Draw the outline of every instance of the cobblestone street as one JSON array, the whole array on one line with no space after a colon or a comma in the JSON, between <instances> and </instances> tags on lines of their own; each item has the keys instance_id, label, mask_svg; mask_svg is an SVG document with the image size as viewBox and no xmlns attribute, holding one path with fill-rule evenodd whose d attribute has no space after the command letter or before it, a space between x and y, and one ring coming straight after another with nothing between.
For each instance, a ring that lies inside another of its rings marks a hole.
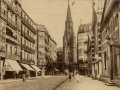
<instances>
[{"instance_id":1,"label":"cobblestone street","mask_svg":"<svg viewBox=\"0 0 120 90\"><path fill-rule=\"evenodd\" d=\"M0 90L51 90L61 83L62 82L68 78L65 76L47 76L43 78L33 79L26 80L26 82L23 82L22 80L10 82L2 84L0 84Z\"/></svg>"},{"instance_id":2,"label":"cobblestone street","mask_svg":"<svg viewBox=\"0 0 120 90\"><path fill-rule=\"evenodd\" d=\"M89 77L80 76L80 80L78 84L75 77L73 77L70 82L69 80L68 80L56 89L54 90L120 90L120 88L119 88L115 86L106 86L105 83L97 80L93 80Z\"/></svg>"}]
</instances>

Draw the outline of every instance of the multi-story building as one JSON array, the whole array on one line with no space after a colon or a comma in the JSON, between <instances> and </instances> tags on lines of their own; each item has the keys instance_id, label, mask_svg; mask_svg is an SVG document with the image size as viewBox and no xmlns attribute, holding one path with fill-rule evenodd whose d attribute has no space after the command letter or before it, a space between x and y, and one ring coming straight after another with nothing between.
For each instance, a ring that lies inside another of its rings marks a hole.
<instances>
[{"instance_id":1,"label":"multi-story building","mask_svg":"<svg viewBox=\"0 0 120 90\"><path fill-rule=\"evenodd\" d=\"M38 41L37 46L37 65L42 69L46 64L46 56L45 43L45 35L46 31L45 33L46 29L44 26L45 25L39 25L41 24L37 25L37 43Z\"/></svg>"},{"instance_id":2,"label":"multi-story building","mask_svg":"<svg viewBox=\"0 0 120 90\"><path fill-rule=\"evenodd\" d=\"M114 84L120 87L120 83L118 82L120 82L119 78L120 74L120 54L119 50L120 46L120 29L119 31L120 23L120 1L114 0L106 0L104 4L103 14L102 17L100 30L99 30L101 34L101 47L102 63L102 71L101 80L107 82L111 82L106 84L109 85L114 85ZM108 43L107 41L108 38Z\"/></svg>"},{"instance_id":3,"label":"multi-story building","mask_svg":"<svg viewBox=\"0 0 120 90\"><path fill-rule=\"evenodd\" d=\"M91 30L91 23L87 23L89 24L81 24L79 27L79 29L77 35L77 53L78 65L80 73L83 74L87 73L87 69L86 71L87 67L87 47L88 37L91 37L91 33L92 35Z\"/></svg>"},{"instance_id":4,"label":"multi-story building","mask_svg":"<svg viewBox=\"0 0 120 90\"><path fill-rule=\"evenodd\" d=\"M99 32L101 20L103 7L102 6L102 2L100 2L100 4L98 0L98 8L97 11L93 5L93 15L92 24L92 28L94 39L93 38L94 42L94 60L92 62L92 75L95 79L96 78L100 79L100 77L102 73L102 71L101 66L102 68L101 64L102 66L101 57L101 33Z\"/></svg>"},{"instance_id":5,"label":"multi-story building","mask_svg":"<svg viewBox=\"0 0 120 90\"><path fill-rule=\"evenodd\" d=\"M63 49L64 48L61 47L57 48L57 59L58 69L61 71L59 72L64 72L65 67L64 66L63 53Z\"/></svg>"},{"instance_id":6,"label":"multi-story building","mask_svg":"<svg viewBox=\"0 0 120 90\"><path fill-rule=\"evenodd\" d=\"M0 0L0 42L1 40L0 45L0 71L1 79L6 78L4 79L9 78L15 78L15 74L16 74L20 73L18 72L23 70L21 68L18 63L19 61L20 63L20 59L21 43L21 12L20 14L21 10L21 4L19 0Z\"/></svg>"},{"instance_id":7,"label":"multi-story building","mask_svg":"<svg viewBox=\"0 0 120 90\"><path fill-rule=\"evenodd\" d=\"M16 78L17 74L19 74L19 75L24 73L28 76L36 76L38 71L40 71L40 69L36 66L37 64L37 35L36 25L32 19L28 16L26 12L22 9L20 0L0 0L0 40L1 38L0 47L1 47L0 50L1 53L0 54L1 59L0 62L0 71L1 78L2 80L4 74L4 78Z\"/></svg>"},{"instance_id":8,"label":"multi-story building","mask_svg":"<svg viewBox=\"0 0 120 90\"><path fill-rule=\"evenodd\" d=\"M46 68L46 74L53 74L54 67L52 66L54 66L53 63L56 62L57 56L56 48L57 44L56 43L51 37L49 33L45 27L43 26L45 25L42 25L38 24L37 27L37 42L38 40L37 47L37 53L38 51L37 56L38 62L37 62L39 67L41 68L45 67L43 68Z\"/></svg>"},{"instance_id":9,"label":"multi-story building","mask_svg":"<svg viewBox=\"0 0 120 90\"><path fill-rule=\"evenodd\" d=\"M56 51L56 47L57 45L55 41L50 37L49 40L49 47L50 59L50 63L51 67L50 65L51 70L50 68L50 74L54 74L54 70L56 66L55 65L57 58Z\"/></svg>"},{"instance_id":10,"label":"multi-story building","mask_svg":"<svg viewBox=\"0 0 120 90\"><path fill-rule=\"evenodd\" d=\"M91 76L92 74L92 62L94 58L94 49L93 45L94 47L93 43L94 45L93 38L92 40L93 35L89 35L91 36L88 36L87 44L87 48L86 53L87 51L87 64L88 72L87 70L88 76Z\"/></svg>"},{"instance_id":11,"label":"multi-story building","mask_svg":"<svg viewBox=\"0 0 120 90\"><path fill-rule=\"evenodd\" d=\"M37 65L37 32L36 25L32 19L28 16L26 12L22 9L21 12L21 60L22 66L26 68L28 71L26 71L26 74L33 76L34 76L33 74L34 70L31 69L30 71L28 68L25 67L29 65L27 64L32 65Z\"/></svg>"}]
</instances>

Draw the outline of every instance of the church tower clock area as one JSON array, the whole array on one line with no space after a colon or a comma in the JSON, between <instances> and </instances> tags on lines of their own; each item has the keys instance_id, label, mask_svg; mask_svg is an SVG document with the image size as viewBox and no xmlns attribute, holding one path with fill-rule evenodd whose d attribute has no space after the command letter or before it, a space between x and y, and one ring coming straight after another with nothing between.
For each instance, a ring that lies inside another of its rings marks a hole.
<instances>
[{"instance_id":1,"label":"church tower clock area","mask_svg":"<svg viewBox=\"0 0 120 90\"><path fill-rule=\"evenodd\" d=\"M72 19L70 6L69 1L69 0L68 1L67 15L65 23L65 29L63 39L63 57L64 61L67 66L74 66L72 65L76 64L77 60L77 50L76 43L76 39L73 28L73 23Z\"/></svg>"}]
</instances>

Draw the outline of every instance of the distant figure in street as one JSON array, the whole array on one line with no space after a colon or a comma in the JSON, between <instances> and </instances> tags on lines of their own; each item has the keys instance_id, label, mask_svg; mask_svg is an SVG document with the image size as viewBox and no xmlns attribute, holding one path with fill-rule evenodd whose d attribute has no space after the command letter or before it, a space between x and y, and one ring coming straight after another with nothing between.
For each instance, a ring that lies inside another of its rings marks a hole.
<instances>
[{"instance_id":1,"label":"distant figure in street","mask_svg":"<svg viewBox=\"0 0 120 90\"><path fill-rule=\"evenodd\" d=\"M44 66L42 69L42 79L44 76L44 72L45 74Z\"/></svg>"},{"instance_id":2,"label":"distant figure in street","mask_svg":"<svg viewBox=\"0 0 120 90\"><path fill-rule=\"evenodd\" d=\"M74 75L78 74L76 72L78 71L75 69L74 74Z\"/></svg>"},{"instance_id":3,"label":"distant figure in street","mask_svg":"<svg viewBox=\"0 0 120 90\"><path fill-rule=\"evenodd\" d=\"M23 82L25 82L25 79L26 75L24 74L22 75L23 79Z\"/></svg>"},{"instance_id":4,"label":"distant figure in street","mask_svg":"<svg viewBox=\"0 0 120 90\"><path fill-rule=\"evenodd\" d=\"M71 73L69 73L69 82L71 79Z\"/></svg>"},{"instance_id":5,"label":"distant figure in street","mask_svg":"<svg viewBox=\"0 0 120 90\"><path fill-rule=\"evenodd\" d=\"M79 73L80 72L76 71L76 79L78 83L79 81Z\"/></svg>"},{"instance_id":6,"label":"distant figure in street","mask_svg":"<svg viewBox=\"0 0 120 90\"><path fill-rule=\"evenodd\" d=\"M68 74L68 70L66 68L65 70L65 75L67 75Z\"/></svg>"}]
</instances>

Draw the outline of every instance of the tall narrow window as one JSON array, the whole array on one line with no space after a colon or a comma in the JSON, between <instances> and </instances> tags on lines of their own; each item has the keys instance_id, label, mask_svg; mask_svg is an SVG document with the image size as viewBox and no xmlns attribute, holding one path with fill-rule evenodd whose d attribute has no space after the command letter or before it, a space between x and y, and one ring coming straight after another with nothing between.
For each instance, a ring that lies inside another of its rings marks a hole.
<instances>
[{"instance_id":1,"label":"tall narrow window","mask_svg":"<svg viewBox=\"0 0 120 90\"><path fill-rule=\"evenodd\" d=\"M106 50L103 54L104 66L105 71L106 69Z\"/></svg>"},{"instance_id":2,"label":"tall narrow window","mask_svg":"<svg viewBox=\"0 0 120 90\"><path fill-rule=\"evenodd\" d=\"M12 46L10 46L10 54L12 54Z\"/></svg>"}]
</instances>

